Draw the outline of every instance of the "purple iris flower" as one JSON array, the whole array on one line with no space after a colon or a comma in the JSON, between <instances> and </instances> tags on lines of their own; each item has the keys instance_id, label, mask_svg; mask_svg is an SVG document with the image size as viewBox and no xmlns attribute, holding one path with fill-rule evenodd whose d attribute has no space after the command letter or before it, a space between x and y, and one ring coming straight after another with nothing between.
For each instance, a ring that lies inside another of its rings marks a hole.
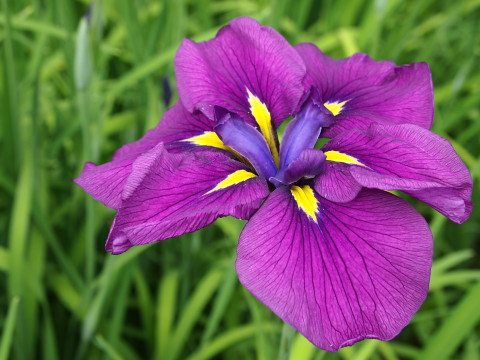
<instances>
[{"instance_id":1,"label":"purple iris flower","mask_svg":"<svg viewBox=\"0 0 480 360\"><path fill-rule=\"evenodd\" d=\"M399 66L387 61L377 62L360 53L344 60L330 60L312 45L304 44L292 47L274 30L247 18L238 18L220 30L214 39L199 44L185 39L177 54L175 64L180 101L167 111L160 124L138 141L119 148L111 162L98 166L87 162L82 173L75 181L96 199L118 211L106 243L106 250L118 255L133 246L171 238L210 225L217 217L230 216L248 220L238 242L236 269L242 284L281 318L290 324L317 346L329 352L367 338L390 340L408 323L427 295L432 257L432 236L427 223L406 201L387 191L401 190L425 202L457 223L467 220L472 208L471 200L472 181L468 170L447 141L429 130L433 117L433 93L430 73L427 64ZM293 116L279 142L276 129L289 116ZM320 136L331 138L320 150L314 147Z\"/></svg>"}]
</instances>

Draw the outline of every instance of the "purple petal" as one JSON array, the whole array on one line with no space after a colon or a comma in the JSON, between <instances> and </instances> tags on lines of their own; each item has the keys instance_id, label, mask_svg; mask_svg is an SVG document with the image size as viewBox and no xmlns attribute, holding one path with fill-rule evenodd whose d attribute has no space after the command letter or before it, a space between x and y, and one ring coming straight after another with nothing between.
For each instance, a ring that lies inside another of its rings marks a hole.
<instances>
[{"instance_id":1,"label":"purple petal","mask_svg":"<svg viewBox=\"0 0 480 360\"><path fill-rule=\"evenodd\" d=\"M324 165L320 174L315 179L315 189L322 197L331 201L343 203L351 201L357 196L362 187L352 176L350 173L350 166L346 164L333 162L329 161L325 161Z\"/></svg>"},{"instance_id":2,"label":"purple petal","mask_svg":"<svg viewBox=\"0 0 480 360\"><path fill-rule=\"evenodd\" d=\"M225 144L246 158L253 166L261 177L268 179L276 174L277 168L267 143L265 139L258 130L241 119L234 113L228 112L220 119L218 124L214 129L223 142Z\"/></svg>"},{"instance_id":3,"label":"purple petal","mask_svg":"<svg viewBox=\"0 0 480 360\"><path fill-rule=\"evenodd\" d=\"M152 148L162 141L165 144L197 136L207 131L213 131L215 123L199 112L192 114L186 110L182 103L179 100L173 107L166 111L158 125L154 129L150 130L139 140L123 146L114 154L113 161L133 154L138 155ZM182 145L192 147L187 143L180 143Z\"/></svg>"},{"instance_id":4,"label":"purple petal","mask_svg":"<svg viewBox=\"0 0 480 360\"><path fill-rule=\"evenodd\" d=\"M212 223L217 217L232 216L247 220L258 208L263 200L269 193L266 181L257 177L252 177L233 185L217 189L215 188L230 175L240 170L250 170L244 165L219 152L211 152L180 154L170 154L160 144L144 156L147 166L135 167L125 186L122 203L107 241L106 249L116 254L123 252L134 245L145 244L177 236L197 230Z\"/></svg>"},{"instance_id":5,"label":"purple petal","mask_svg":"<svg viewBox=\"0 0 480 360\"><path fill-rule=\"evenodd\" d=\"M195 43L187 38L182 44L175 58L175 69L180 97L189 111L200 108L213 120L212 105L218 105L236 113L253 124L255 123L249 111L248 95L247 89L266 104L276 126L295 111L304 92L302 80L305 75L305 65L298 54L278 32L271 28L259 25L257 21L244 17L233 20L219 31L215 38L207 42Z\"/></svg>"},{"instance_id":6,"label":"purple petal","mask_svg":"<svg viewBox=\"0 0 480 360\"><path fill-rule=\"evenodd\" d=\"M125 157L120 160L114 161L101 165L96 165L90 162L85 163L82 173L76 178L73 181L96 200L101 202L106 206L115 209L119 209L121 202L121 195L126 181L131 172L132 163L136 160L136 156Z\"/></svg>"},{"instance_id":7,"label":"purple petal","mask_svg":"<svg viewBox=\"0 0 480 360\"><path fill-rule=\"evenodd\" d=\"M180 100L175 105L165 113L159 125L159 133L161 130L161 142L166 143L181 140L195 136L207 131L213 131L215 124L213 121L207 118L201 112L189 113Z\"/></svg>"},{"instance_id":8,"label":"purple petal","mask_svg":"<svg viewBox=\"0 0 480 360\"><path fill-rule=\"evenodd\" d=\"M391 61L375 61L364 54L356 54L349 58L336 60L326 56L312 44L300 44L295 47L307 65L307 76L304 83L308 86L316 86L322 95L325 102L341 102L346 101L342 111L336 117L334 125L322 132L322 137L332 137L343 131L356 128L361 129L367 128L373 122L402 124L407 123L414 124L429 129L433 120L433 87L430 70L426 63L415 63L411 65L397 66Z\"/></svg>"},{"instance_id":9,"label":"purple petal","mask_svg":"<svg viewBox=\"0 0 480 360\"><path fill-rule=\"evenodd\" d=\"M121 202L121 196L126 181L131 172L132 165L137 159L140 156L154 147L161 142L169 143L177 140L181 140L201 134L205 131L212 131L215 124L200 113L193 115L188 112L179 101L174 106L165 113L161 121L155 128L150 130L139 140L125 145L118 149L113 156L112 161L101 165L96 165L90 162L86 163L82 173L74 181L95 199L101 202L108 207L119 209ZM193 147L187 143L180 143L182 149L189 148Z\"/></svg>"},{"instance_id":10,"label":"purple petal","mask_svg":"<svg viewBox=\"0 0 480 360\"><path fill-rule=\"evenodd\" d=\"M308 149L312 149L319 137L321 131L323 127L333 124L333 116L320 101L317 90L313 90L303 104L299 112L291 122L286 126L280 149L280 168L285 168L299 157L303 150Z\"/></svg>"},{"instance_id":11,"label":"purple petal","mask_svg":"<svg viewBox=\"0 0 480 360\"><path fill-rule=\"evenodd\" d=\"M279 186L282 184L286 185L294 183L304 177L310 178L316 176L321 173L323 168L326 157L322 151L317 149L305 149L296 160L290 163L286 169L282 169L275 177L270 179L270 180L274 185Z\"/></svg>"},{"instance_id":12,"label":"purple petal","mask_svg":"<svg viewBox=\"0 0 480 360\"><path fill-rule=\"evenodd\" d=\"M414 125L373 125L366 131L355 130L344 132L324 145L323 151L335 150L357 158L362 163L371 169L355 165L350 168L350 173L360 185L371 188L376 188L386 190L401 190L422 200L455 222L460 223L464 221L470 216L471 208L472 178L467 168L448 141L437 135L427 130Z\"/></svg>"},{"instance_id":13,"label":"purple petal","mask_svg":"<svg viewBox=\"0 0 480 360\"><path fill-rule=\"evenodd\" d=\"M334 351L366 338L389 340L398 334L408 323L427 295L432 257L432 236L425 220L404 200L385 192L365 189L352 202L341 204L320 200L317 223L313 222L297 205L288 188L283 187L275 190L244 228L239 241L236 267L241 283L276 314L299 331L316 346L328 351Z\"/></svg>"}]
</instances>

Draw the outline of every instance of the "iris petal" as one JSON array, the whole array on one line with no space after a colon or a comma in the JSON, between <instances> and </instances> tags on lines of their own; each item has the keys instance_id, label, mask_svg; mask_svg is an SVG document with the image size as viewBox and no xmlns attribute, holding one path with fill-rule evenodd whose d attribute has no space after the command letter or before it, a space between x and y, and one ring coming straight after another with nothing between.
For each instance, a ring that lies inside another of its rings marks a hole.
<instances>
[{"instance_id":1,"label":"iris petal","mask_svg":"<svg viewBox=\"0 0 480 360\"><path fill-rule=\"evenodd\" d=\"M101 165L97 165L90 162L85 163L82 173L78 177L74 179L74 182L81 187L96 200L101 202L106 206L117 210L121 204L121 195L127 179L131 172L132 165L137 158L136 156L129 156Z\"/></svg>"},{"instance_id":2,"label":"iris petal","mask_svg":"<svg viewBox=\"0 0 480 360\"><path fill-rule=\"evenodd\" d=\"M236 269L242 284L281 318L300 332L316 346L328 351L334 351L366 338L388 340L397 335L410 320L427 296L432 255L432 235L425 220L405 200L379 190L363 190L356 199L346 204L338 204L322 199L318 206L317 223L313 222L298 206L288 188L280 187L273 192L246 225L240 237L237 253Z\"/></svg>"},{"instance_id":3,"label":"iris petal","mask_svg":"<svg viewBox=\"0 0 480 360\"><path fill-rule=\"evenodd\" d=\"M186 139L180 140L183 141L190 142L190 143L201 146L209 146L214 147L228 151L229 149L222 141L215 132L211 131L207 131L203 133Z\"/></svg>"},{"instance_id":4,"label":"iris petal","mask_svg":"<svg viewBox=\"0 0 480 360\"><path fill-rule=\"evenodd\" d=\"M414 124L427 129L432 126L434 109L433 104L433 85L430 71L427 63L415 63L410 65L396 66L392 61L375 61L365 54L357 54L345 59L332 59L323 54L315 45L306 43L295 46L307 66L306 85L317 87L324 101L331 103L341 103L348 100L335 118L335 123L321 134L322 137L331 138L344 131L352 129L366 129L372 123L395 124Z\"/></svg>"},{"instance_id":5,"label":"iris petal","mask_svg":"<svg viewBox=\"0 0 480 360\"><path fill-rule=\"evenodd\" d=\"M116 151L111 161L102 165L98 165L91 163L86 163L82 173L74 180L76 184L80 186L94 198L109 207L117 209L121 206L121 197L126 181L132 170L132 166L139 156L152 149L161 142L168 143L203 134L208 131L212 131L215 123L200 113L191 114L186 110L181 102L177 102L174 106L165 113L161 121L156 127L150 130L139 140L125 145ZM185 150L184 146L180 146L181 150ZM188 145L186 147L190 148L192 146Z\"/></svg>"},{"instance_id":6,"label":"iris petal","mask_svg":"<svg viewBox=\"0 0 480 360\"><path fill-rule=\"evenodd\" d=\"M342 203L351 201L357 196L362 187L353 177L350 173L350 166L345 163L329 161L325 161L324 165L320 174L314 180L315 183L314 188L322 197L331 201Z\"/></svg>"},{"instance_id":7,"label":"iris petal","mask_svg":"<svg viewBox=\"0 0 480 360\"><path fill-rule=\"evenodd\" d=\"M243 170L238 170L230 174L224 179L217 184L213 189L209 190L206 194L209 194L215 191L221 190L240 183L249 179L256 177L256 175L248 171L241 169Z\"/></svg>"},{"instance_id":8,"label":"iris petal","mask_svg":"<svg viewBox=\"0 0 480 360\"><path fill-rule=\"evenodd\" d=\"M216 187L230 175L240 170L246 170L246 166L229 158L226 154L219 152L208 152L181 154L174 154L166 152L162 144L160 144L142 156L143 161L135 167L125 187L121 205L107 240L106 249L116 254L128 250L131 246L145 244L181 235L185 233L197 230L212 223L217 217L232 216L247 220L258 208L263 200L269 193L266 181L257 177L252 177L238 183L213 191Z\"/></svg>"},{"instance_id":9,"label":"iris petal","mask_svg":"<svg viewBox=\"0 0 480 360\"><path fill-rule=\"evenodd\" d=\"M204 42L196 43L187 39L182 43L175 57L175 70L179 95L188 110L200 109L213 120L213 105L219 105L235 113L255 127L256 123L250 111L247 89L261 100L269 110L273 126L277 127L283 120L295 112L304 93L303 81L306 71L304 62L292 46L274 29L261 25L253 19L242 17L233 20L219 31L214 39Z\"/></svg>"},{"instance_id":10,"label":"iris petal","mask_svg":"<svg viewBox=\"0 0 480 360\"><path fill-rule=\"evenodd\" d=\"M387 190L401 190L425 202L455 222L461 223L468 218L472 209L471 199L472 187L472 179L469 171L448 141L426 129L411 124L399 125L381 125L375 124L366 130L351 130L343 133L334 138L324 145L323 150L327 153L334 150L353 157L363 164L367 165L370 169L360 166L353 166L348 170L352 177L362 186Z\"/></svg>"}]
</instances>

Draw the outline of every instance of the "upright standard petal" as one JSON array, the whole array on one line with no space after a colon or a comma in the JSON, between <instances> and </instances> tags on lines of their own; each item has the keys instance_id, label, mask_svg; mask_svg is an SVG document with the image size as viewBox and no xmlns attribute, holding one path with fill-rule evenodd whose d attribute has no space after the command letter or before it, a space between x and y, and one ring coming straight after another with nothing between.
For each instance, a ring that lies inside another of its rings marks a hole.
<instances>
[{"instance_id":1,"label":"upright standard petal","mask_svg":"<svg viewBox=\"0 0 480 360\"><path fill-rule=\"evenodd\" d=\"M373 125L366 131L356 130L346 131L325 144L322 150L326 153L328 162L328 151L336 151L341 154L352 157L365 166L351 165L348 171L359 184L366 187L387 190L401 190L425 202L455 222L460 223L468 218L472 209L471 199L472 189L472 179L469 171L448 141L436 134L414 125Z\"/></svg>"},{"instance_id":2,"label":"upright standard petal","mask_svg":"<svg viewBox=\"0 0 480 360\"><path fill-rule=\"evenodd\" d=\"M239 241L236 266L241 283L276 314L295 328L316 346L328 351L334 351L366 338L389 340L398 334L408 323L427 295L432 257L432 235L425 220L404 200L388 193L376 190L363 189L355 200L345 204L339 204L318 198L316 206L309 206L315 211L316 221L299 205L306 193L299 197L293 190L283 187L275 190L244 228Z\"/></svg>"},{"instance_id":3,"label":"upright standard petal","mask_svg":"<svg viewBox=\"0 0 480 360\"><path fill-rule=\"evenodd\" d=\"M276 126L287 117L293 114L304 92L302 81L305 75L305 65L296 51L281 35L272 28L260 25L253 19L243 17L232 20L228 26L222 28L213 40L198 43L185 39L175 57L175 69L180 97L189 111L201 109L213 120L213 105L221 106L238 114L254 126L255 120L252 114L255 110L255 104L265 104L272 122ZM252 95L258 100L252 99Z\"/></svg>"},{"instance_id":4,"label":"upright standard petal","mask_svg":"<svg viewBox=\"0 0 480 360\"><path fill-rule=\"evenodd\" d=\"M319 89L326 107L330 109L336 117L334 125L322 132L322 137L332 137L345 130L354 129L365 129L373 122L389 124L390 123L399 124L410 123L429 129L433 120L433 87L430 70L426 63L415 63L411 65L396 66L392 61L375 61L364 54L356 54L349 58L336 60L325 56L314 44L298 44L296 48L307 65L307 75L305 79L306 86L314 86Z\"/></svg>"},{"instance_id":5,"label":"upright standard petal","mask_svg":"<svg viewBox=\"0 0 480 360\"><path fill-rule=\"evenodd\" d=\"M123 189L132 169L132 165L137 159L141 155L153 148L161 142L168 143L187 139L193 137L202 135L209 132L213 133L213 128L215 124L200 113L190 114L184 107L181 102L177 102L174 106L165 113L162 119L156 127L150 130L139 140L125 145L116 151L110 162L101 165L97 165L89 162L85 164L84 168L79 176L73 181L80 186L95 199L101 202L108 207L119 209L121 202L121 196ZM177 142L175 148L191 148L192 143L186 142Z\"/></svg>"},{"instance_id":6,"label":"upright standard petal","mask_svg":"<svg viewBox=\"0 0 480 360\"><path fill-rule=\"evenodd\" d=\"M269 193L266 181L256 176L244 165L219 152L201 152L172 154L167 152L162 143L141 157L148 166L134 167L123 192L122 206L119 210L107 240L106 249L116 254L126 251L132 246L154 242L197 230L212 223L216 218L230 215L243 219L248 219Z\"/></svg>"}]
</instances>

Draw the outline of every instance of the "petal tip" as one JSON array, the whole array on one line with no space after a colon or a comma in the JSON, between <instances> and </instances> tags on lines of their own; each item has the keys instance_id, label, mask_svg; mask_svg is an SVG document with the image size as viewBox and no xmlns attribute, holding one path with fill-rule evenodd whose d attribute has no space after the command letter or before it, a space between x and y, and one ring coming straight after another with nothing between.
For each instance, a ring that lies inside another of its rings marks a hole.
<instances>
[{"instance_id":1,"label":"petal tip","mask_svg":"<svg viewBox=\"0 0 480 360\"><path fill-rule=\"evenodd\" d=\"M111 228L110 233L106 242L105 246L105 250L113 255L118 255L130 249L133 245L128 238L126 234L121 231L117 231L115 228L115 223L117 218L115 218Z\"/></svg>"},{"instance_id":2,"label":"petal tip","mask_svg":"<svg viewBox=\"0 0 480 360\"><path fill-rule=\"evenodd\" d=\"M467 221L470 217L471 213L473 209L473 205L472 201L468 200L464 200L463 207L461 214L462 215L458 215L454 214L449 216L445 215L448 217L454 222L458 224L461 224Z\"/></svg>"},{"instance_id":3,"label":"petal tip","mask_svg":"<svg viewBox=\"0 0 480 360\"><path fill-rule=\"evenodd\" d=\"M72 180L73 182L82 187L84 187L82 185L88 172L89 172L95 168L97 167L97 165L91 162L85 162L84 166L80 174L80 175L73 179Z\"/></svg>"},{"instance_id":4,"label":"petal tip","mask_svg":"<svg viewBox=\"0 0 480 360\"><path fill-rule=\"evenodd\" d=\"M337 347L336 348L332 345L329 345L335 348L335 352L344 347L346 347L351 346L358 342L368 339L373 339L377 340L386 341L390 340L392 338L384 339L381 338L376 335L370 334L366 335L362 335L351 339L346 340Z\"/></svg>"}]
</instances>

